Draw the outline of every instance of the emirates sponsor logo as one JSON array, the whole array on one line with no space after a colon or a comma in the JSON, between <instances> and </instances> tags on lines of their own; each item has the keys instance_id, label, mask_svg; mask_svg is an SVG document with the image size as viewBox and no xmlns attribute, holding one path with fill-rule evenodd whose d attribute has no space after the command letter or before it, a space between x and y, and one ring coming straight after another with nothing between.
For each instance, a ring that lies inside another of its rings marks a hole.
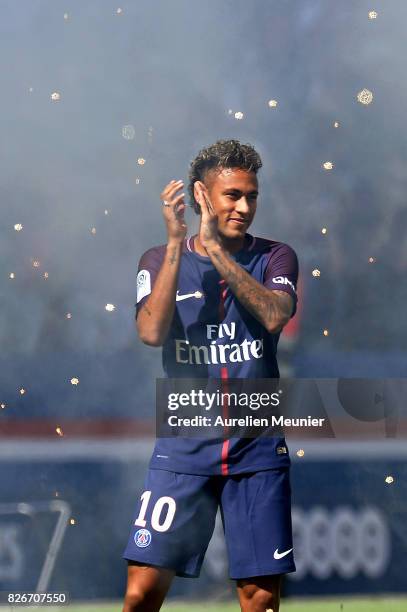
<instances>
[{"instance_id":1,"label":"emirates sponsor logo","mask_svg":"<svg viewBox=\"0 0 407 612\"><path fill-rule=\"evenodd\" d=\"M222 344L217 345L215 340L209 345L202 345L198 346L190 344L188 340L176 339L175 344L176 362L184 364L193 364L197 365L204 364L223 364L249 361L252 359L259 359L263 357L263 339L257 339L250 341L246 339L242 343Z\"/></svg>"},{"instance_id":2,"label":"emirates sponsor logo","mask_svg":"<svg viewBox=\"0 0 407 612\"><path fill-rule=\"evenodd\" d=\"M221 364L245 362L254 359L259 359L263 357L263 339L245 339L240 343L231 341L235 339L236 333L236 322L230 322L232 323L206 324L206 337L209 344L195 345L191 344L188 339L175 339L175 358L177 363L198 365L205 364ZM229 339L230 343L217 343L219 339Z\"/></svg>"}]
</instances>

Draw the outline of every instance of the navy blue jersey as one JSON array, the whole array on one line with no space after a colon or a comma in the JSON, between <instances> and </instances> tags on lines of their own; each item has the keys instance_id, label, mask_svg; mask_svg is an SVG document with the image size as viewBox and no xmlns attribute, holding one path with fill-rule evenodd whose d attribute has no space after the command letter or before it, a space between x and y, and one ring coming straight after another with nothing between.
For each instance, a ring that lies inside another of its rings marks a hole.
<instances>
[{"instance_id":1,"label":"navy blue jersey","mask_svg":"<svg viewBox=\"0 0 407 612\"><path fill-rule=\"evenodd\" d=\"M184 239L176 298L176 308L168 335L163 346L162 361L165 376L171 378L216 378L226 380L230 378L279 378L279 373L276 356L279 334L270 334L255 317L243 307L216 270L209 257L202 256L194 250L194 238ZM284 438L261 437L256 439L232 438L224 440L200 440L188 438L163 438L157 440L150 467L194 474L232 474L286 466L290 461ZM287 244L246 234L244 247L231 257L255 279L268 288L289 293L294 298L293 317L296 309L296 287L298 275L298 262L295 252ZM141 256L137 279L137 314L150 294L164 258L166 244L149 249Z\"/></svg>"}]
</instances>

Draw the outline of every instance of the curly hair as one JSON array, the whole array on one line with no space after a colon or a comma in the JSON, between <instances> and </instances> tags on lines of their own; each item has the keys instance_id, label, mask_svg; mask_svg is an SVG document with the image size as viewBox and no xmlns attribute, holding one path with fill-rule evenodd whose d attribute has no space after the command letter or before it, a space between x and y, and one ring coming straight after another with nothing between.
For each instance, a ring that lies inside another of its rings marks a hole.
<instances>
[{"instance_id":1,"label":"curly hair","mask_svg":"<svg viewBox=\"0 0 407 612\"><path fill-rule=\"evenodd\" d=\"M216 143L200 150L195 159L190 163L188 191L190 203L196 213L200 215L200 208L194 197L194 183L197 181L204 181L208 171L214 169L233 168L237 168L257 173L262 166L261 158L252 145L248 144L242 144L237 140L218 140Z\"/></svg>"}]
</instances>

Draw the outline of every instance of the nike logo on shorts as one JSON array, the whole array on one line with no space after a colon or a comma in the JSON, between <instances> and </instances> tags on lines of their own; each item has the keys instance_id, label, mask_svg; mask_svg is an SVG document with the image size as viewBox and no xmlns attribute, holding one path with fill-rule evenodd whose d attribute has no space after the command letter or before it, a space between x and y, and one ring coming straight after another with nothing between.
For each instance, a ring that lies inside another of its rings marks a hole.
<instances>
[{"instance_id":1,"label":"nike logo on shorts","mask_svg":"<svg viewBox=\"0 0 407 612\"><path fill-rule=\"evenodd\" d=\"M274 559L278 560L284 557L290 553L293 549L294 548L292 548L281 553L278 552L278 548L277 548L274 553Z\"/></svg>"},{"instance_id":2,"label":"nike logo on shorts","mask_svg":"<svg viewBox=\"0 0 407 612\"><path fill-rule=\"evenodd\" d=\"M176 301L179 301L187 299L192 297L199 298L203 297L203 295L200 291L196 291L193 293L185 294L181 295L180 296L179 291L177 291L176 296Z\"/></svg>"}]
</instances>

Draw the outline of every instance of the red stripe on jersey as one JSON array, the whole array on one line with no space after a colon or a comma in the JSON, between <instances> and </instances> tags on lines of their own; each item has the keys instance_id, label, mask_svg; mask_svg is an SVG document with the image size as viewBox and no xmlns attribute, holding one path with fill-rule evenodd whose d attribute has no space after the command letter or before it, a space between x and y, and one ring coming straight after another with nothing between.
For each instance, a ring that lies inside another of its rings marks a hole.
<instances>
[{"instance_id":1,"label":"red stripe on jersey","mask_svg":"<svg viewBox=\"0 0 407 612\"><path fill-rule=\"evenodd\" d=\"M224 305L226 297L227 291L226 281L222 278L219 282L220 288L221 289L220 294L220 299L218 312L219 322L220 322L224 319L225 315L225 307Z\"/></svg>"},{"instance_id":2,"label":"red stripe on jersey","mask_svg":"<svg viewBox=\"0 0 407 612\"><path fill-rule=\"evenodd\" d=\"M223 442L221 452L221 471L222 475L228 475L228 465L229 439L225 439ZM228 386L227 382L228 378L228 371L226 367L222 367L221 370L222 388L222 392L228 393ZM228 417L228 405L222 402L222 414L224 419ZM228 427L224 427L224 431L226 435L228 432Z\"/></svg>"},{"instance_id":3,"label":"red stripe on jersey","mask_svg":"<svg viewBox=\"0 0 407 612\"><path fill-rule=\"evenodd\" d=\"M228 475L229 471L228 466L229 439L225 439L223 442L221 452L221 471L222 475ZM225 305L224 307L227 291L226 281L222 278L219 282L221 289L219 308L219 323L225 318ZM228 386L227 381L229 377L227 367L221 367L221 377L222 383L221 387L222 391L228 392ZM222 414L224 419L228 417L228 406L222 402ZM225 434L228 432L228 427L224 428Z\"/></svg>"}]
</instances>

